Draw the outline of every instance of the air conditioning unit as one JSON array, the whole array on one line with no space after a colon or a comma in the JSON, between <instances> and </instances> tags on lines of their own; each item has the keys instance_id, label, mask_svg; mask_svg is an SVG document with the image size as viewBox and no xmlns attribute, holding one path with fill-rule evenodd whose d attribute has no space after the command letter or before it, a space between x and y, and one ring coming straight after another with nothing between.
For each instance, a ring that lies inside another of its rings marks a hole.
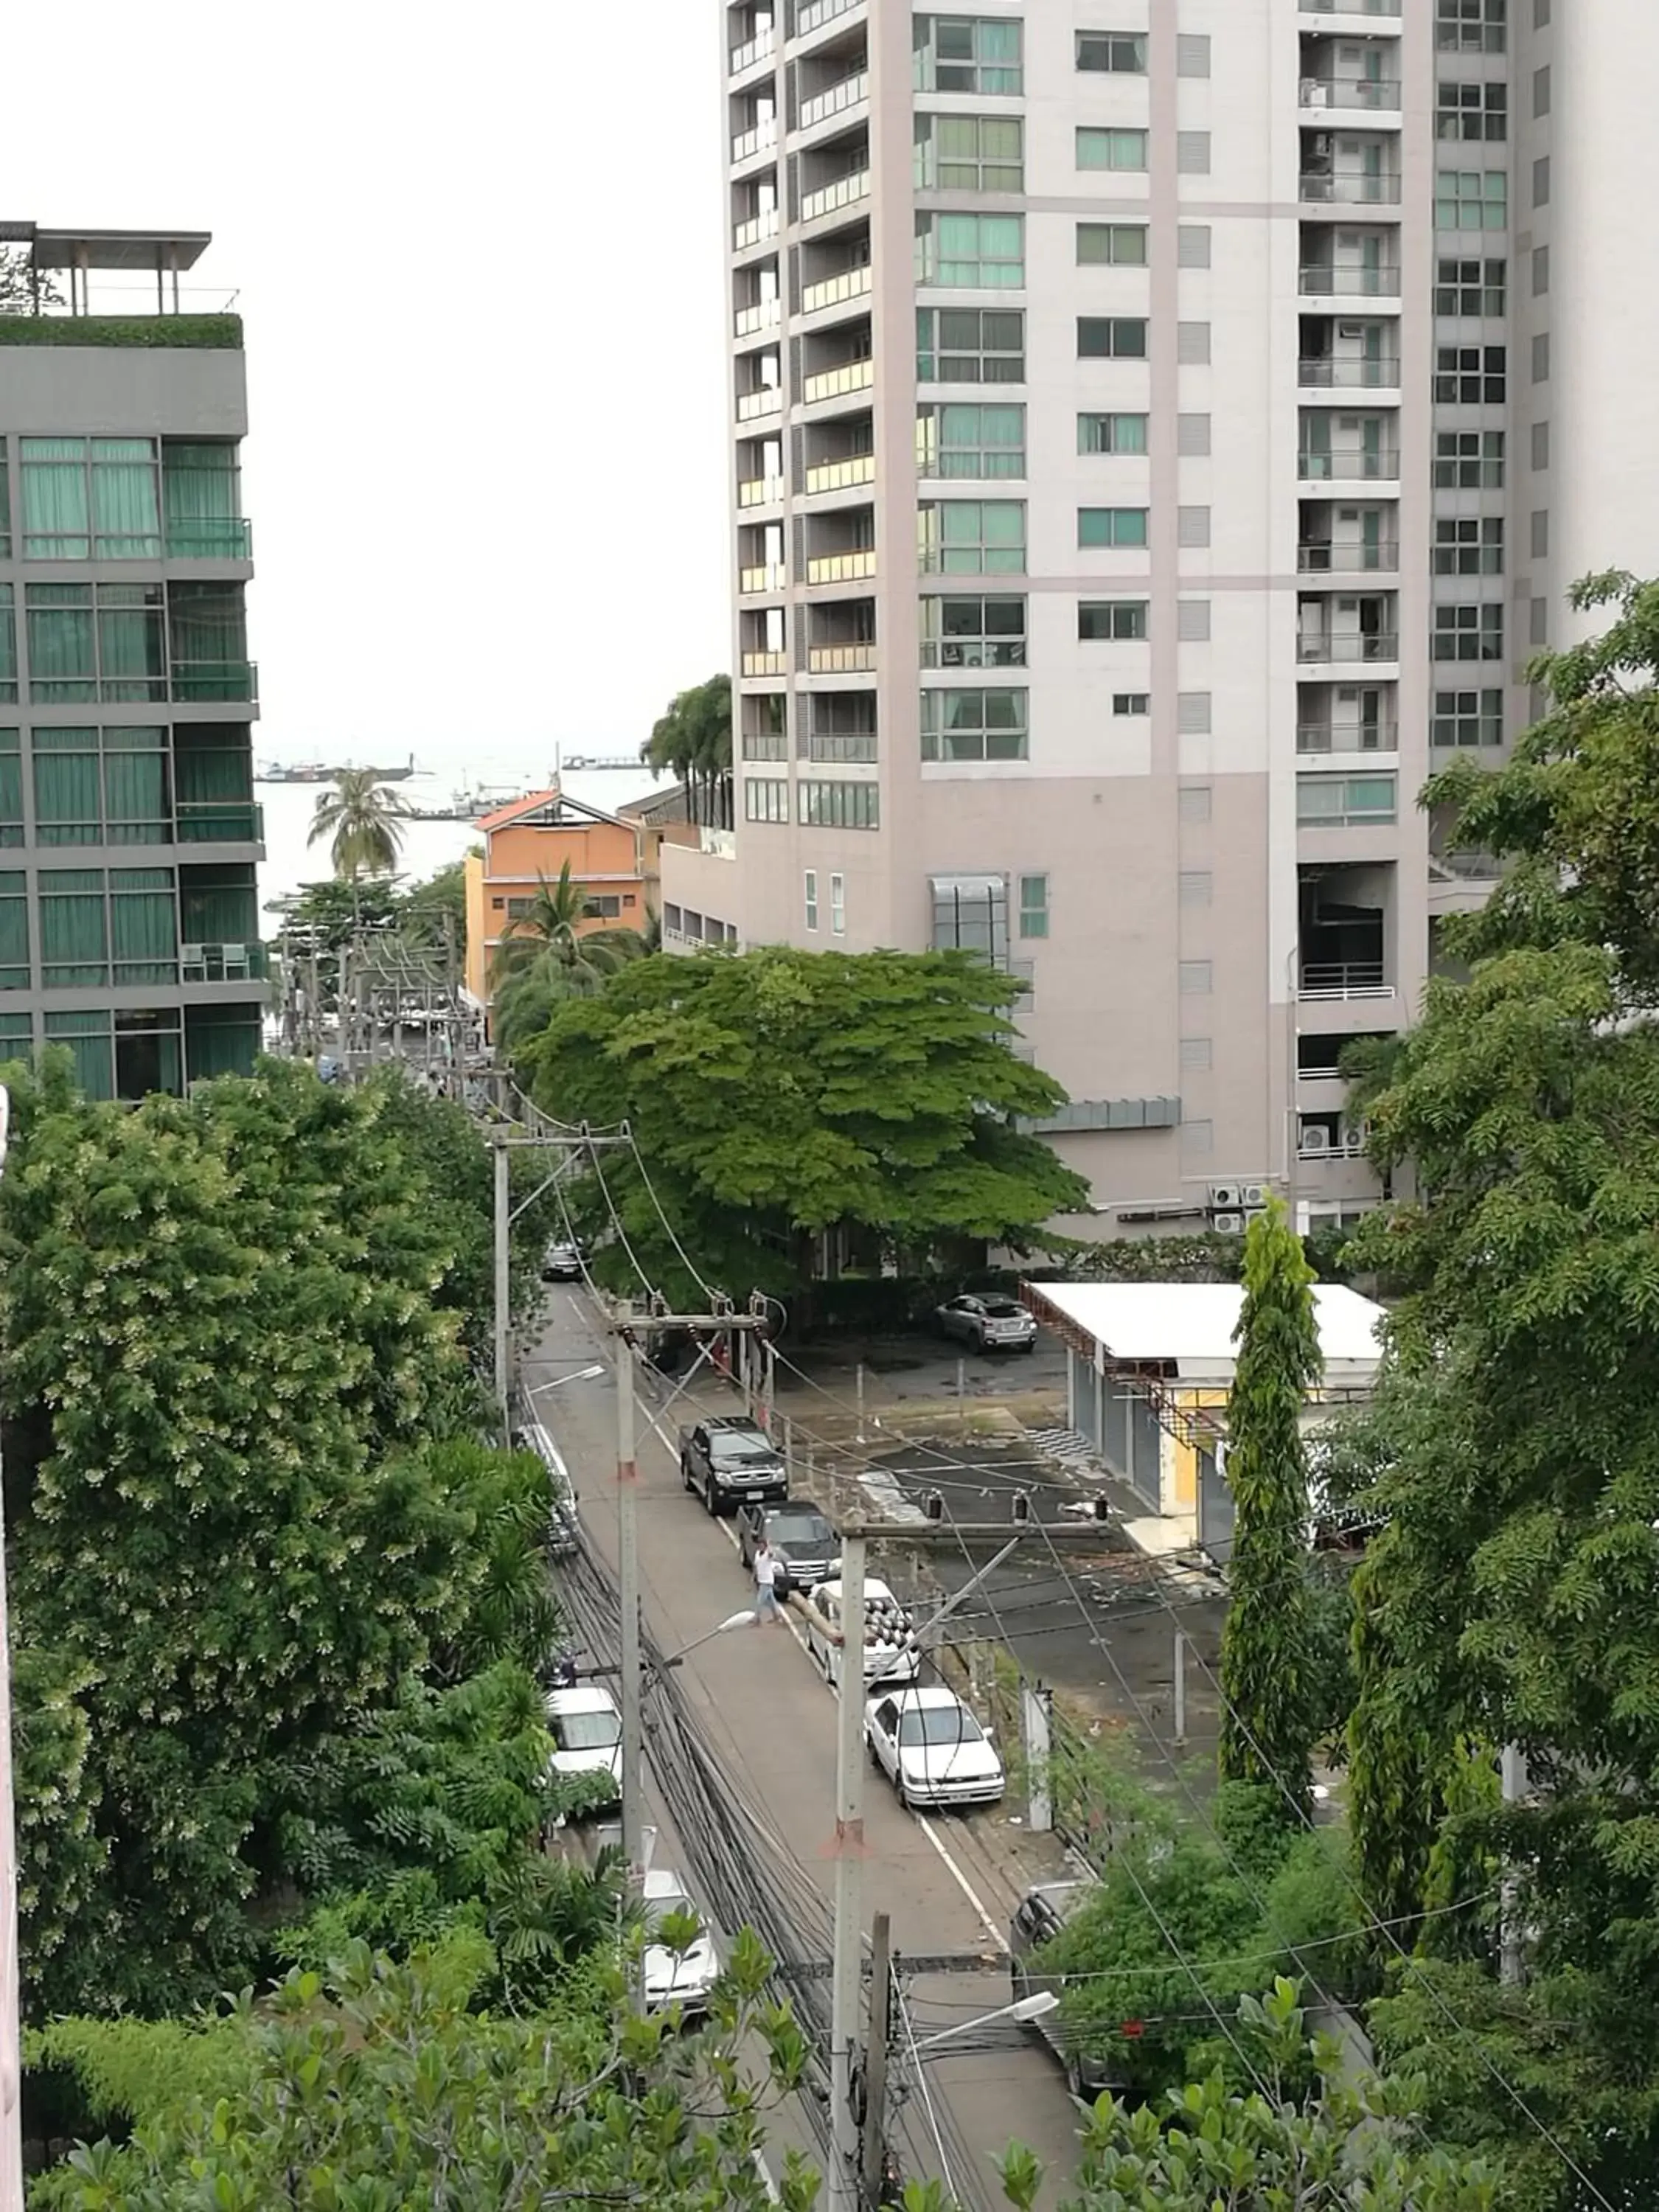
<instances>
[{"instance_id":1,"label":"air conditioning unit","mask_svg":"<svg viewBox=\"0 0 1659 2212\"><path fill-rule=\"evenodd\" d=\"M1261 1182L1253 1182L1242 1185L1242 1205L1246 1211L1264 1211L1272 1197L1271 1186Z\"/></svg>"},{"instance_id":2,"label":"air conditioning unit","mask_svg":"<svg viewBox=\"0 0 1659 2212\"><path fill-rule=\"evenodd\" d=\"M1224 1235L1243 1235L1245 1228L1245 1217L1242 1212L1235 1211L1216 1212L1212 1218L1212 1227L1216 1233Z\"/></svg>"},{"instance_id":3,"label":"air conditioning unit","mask_svg":"<svg viewBox=\"0 0 1659 2212\"><path fill-rule=\"evenodd\" d=\"M1342 1143L1347 1147L1357 1150L1363 1148L1369 1139L1370 1129L1369 1121L1362 1121L1344 1123L1341 1133Z\"/></svg>"},{"instance_id":4,"label":"air conditioning unit","mask_svg":"<svg viewBox=\"0 0 1659 2212\"><path fill-rule=\"evenodd\" d=\"M1322 1124L1305 1123L1300 1127L1298 1136L1298 1149L1304 1156L1325 1152L1331 1148L1331 1133Z\"/></svg>"},{"instance_id":5,"label":"air conditioning unit","mask_svg":"<svg viewBox=\"0 0 1659 2212\"><path fill-rule=\"evenodd\" d=\"M1208 1206L1211 1211L1238 1211L1243 1203L1240 1186L1233 1183L1212 1183L1208 1189Z\"/></svg>"}]
</instances>

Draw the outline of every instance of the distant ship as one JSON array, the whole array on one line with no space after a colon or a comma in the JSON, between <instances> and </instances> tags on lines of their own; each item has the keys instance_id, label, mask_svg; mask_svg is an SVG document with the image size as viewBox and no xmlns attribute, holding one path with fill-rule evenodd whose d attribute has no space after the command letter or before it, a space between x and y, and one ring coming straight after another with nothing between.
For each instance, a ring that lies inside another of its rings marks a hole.
<instances>
[{"instance_id":1,"label":"distant ship","mask_svg":"<svg viewBox=\"0 0 1659 2212\"><path fill-rule=\"evenodd\" d=\"M316 763L289 766L270 762L257 769L254 781L269 784L318 784L333 781L342 772L341 768ZM399 767L372 767L366 771L380 782L402 782L418 773L412 753L406 765ZM356 764L349 763L344 765L352 769Z\"/></svg>"}]
</instances>

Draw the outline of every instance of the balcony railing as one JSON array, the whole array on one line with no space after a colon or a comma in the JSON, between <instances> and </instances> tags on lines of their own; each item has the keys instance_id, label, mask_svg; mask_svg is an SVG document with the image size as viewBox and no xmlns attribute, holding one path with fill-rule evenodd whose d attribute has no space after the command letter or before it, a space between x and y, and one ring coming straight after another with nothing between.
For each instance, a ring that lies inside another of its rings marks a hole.
<instances>
[{"instance_id":1,"label":"balcony railing","mask_svg":"<svg viewBox=\"0 0 1659 2212\"><path fill-rule=\"evenodd\" d=\"M1298 383L1304 387L1344 389L1392 388L1400 385L1401 365L1397 358L1322 357L1303 359L1298 365Z\"/></svg>"},{"instance_id":2,"label":"balcony railing","mask_svg":"<svg viewBox=\"0 0 1659 2212\"><path fill-rule=\"evenodd\" d=\"M736 409L737 419L741 422L747 422L780 411L783 404L781 387L774 386L763 387L738 396Z\"/></svg>"},{"instance_id":3,"label":"balcony railing","mask_svg":"<svg viewBox=\"0 0 1659 2212\"><path fill-rule=\"evenodd\" d=\"M1297 642L1297 659L1303 663L1387 663L1399 659L1399 640L1397 635L1384 633L1362 634L1350 633L1332 636L1299 636Z\"/></svg>"},{"instance_id":4,"label":"balcony railing","mask_svg":"<svg viewBox=\"0 0 1659 2212\"><path fill-rule=\"evenodd\" d=\"M777 236L780 226L780 211L775 206L737 224L732 230L733 250L742 251Z\"/></svg>"},{"instance_id":5,"label":"balcony railing","mask_svg":"<svg viewBox=\"0 0 1659 2212\"><path fill-rule=\"evenodd\" d=\"M738 493L739 507L745 508L780 502L785 495L785 480L781 477L769 477L747 480L739 483Z\"/></svg>"},{"instance_id":6,"label":"balcony railing","mask_svg":"<svg viewBox=\"0 0 1659 2212\"><path fill-rule=\"evenodd\" d=\"M781 319L781 301L775 297L737 310L734 318L734 332L737 337L743 337L779 325Z\"/></svg>"},{"instance_id":7,"label":"balcony railing","mask_svg":"<svg viewBox=\"0 0 1659 2212\"><path fill-rule=\"evenodd\" d=\"M731 157L733 163L739 163L776 146L778 132L776 118L756 124L750 129L734 136L731 143Z\"/></svg>"},{"instance_id":8,"label":"balcony railing","mask_svg":"<svg viewBox=\"0 0 1659 2212\"><path fill-rule=\"evenodd\" d=\"M222 560L247 561L252 559L251 523L245 518L198 518L187 522L168 522L166 533L166 557L173 560Z\"/></svg>"},{"instance_id":9,"label":"balcony railing","mask_svg":"<svg viewBox=\"0 0 1659 2212\"><path fill-rule=\"evenodd\" d=\"M812 465L806 470L805 483L807 494L818 494L870 485L875 479L875 460L873 453L866 453Z\"/></svg>"},{"instance_id":10,"label":"balcony railing","mask_svg":"<svg viewBox=\"0 0 1659 2212\"><path fill-rule=\"evenodd\" d=\"M784 651L744 652L740 660L740 672L744 678L765 678L787 675L787 656Z\"/></svg>"},{"instance_id":11,"label":"balcony railing","mask_svg":"<svg viewBox=\"0 0 1659 2212\"><path fill-rule=\"evenodd\" d=\"M1430 854L1430 872L1443 879L1496 881L1504 874L1504 863L1497 856L1474 851L1459 851Z\"/></svg>"},{"instance_id":12,"label":"balcony railing","mask_svg":"<svg viewBox=\"0 0 1659 2212\"><path fill-rule=\"evenodd\" d=\"M1366 1146L1364 1139L1347 1137L1329 1139L1322 1130L1317 1137L1312 1137L1305 1131L1298 1137L1298 1158L1304 1161L1334 1160L1350 1160L1365 1158Z\"/></svg>"},{"instance_id":13,"label":"balcony railing","mask_svg":"<svg viewBox=\"0 0 1659 2212\"><path fill-rule=\"evenodd\" d=\"M871 579L876 575L876 553L872 548L809 558L805 567L808 584L832 584Z\"/></svg>"},{"instance_id":14,"label":"balcony railing","mask_svg":"<svg viewBox=\"0 0 1659 2212\"><path fill-rule=\"evenodd\" d=\"M1300 106L1305 109L1335 107L1358 110L1398 111L1401 105L1401 83L1396 80L1378 80L1346 76L1304 76L1300 84Z\"/></svg>"},{"instance_id":15,"label":"balcony railing","mask_svg":"<svg viewBox=\"0 0 1659 2212\"><path fill-rule=\"evenodd\" d=\"M741 593L750 594L782 589L786 582L786 570L782 562L760 564L740 568L738 573L738 589Z\"/></svg>"},{"instance_id":16,"label":"balcony railing","mask_svg":"<svg viewBox=\"0 0 1659 2212\"><path fill-rule=\"evenodd\" d=\"M270 973L266 946L256 939L243 942L181 943L178 951L180 983L211 983L264 980Z\"/></svg>"},{"instance_id":17,"label":"balcony railing","mask_svg":"<svg viewBox=\"0 0 1659 2212\"><path fill-rule=\"evenodd\" d=\"M1397 204L1401 200L1401 186L1400 178L1356 171L1334 173L1304 173L1300 178L1299 196L1304 203L1355 205Z\"/></svg>"},{"instance_id":18,"label":"balcony railing","mask_svg":"<svg viewBox=\"0 0 1659 2212\"><path fill-rule=\"evenodd\" d=\"M1299 272L1299 289L1302 295L1338 297L1398 297L1401 289L1398 266L1335 265L1328 264L1304 266Z\"/></svg>"},{"instance_id":19,"label":"balcony railing","mask_svg":"<svg viewBox=\"0 0 1659 2212\"><path fill-rule=\"evenodd\" d=\"M872 175L867 166L850 173L802 197L799 206L799 220L804 223L860 202L870 196Z\"/></svg>"},{"instance_id":20,"label":"balcony railing","mask_svg":"<svg viewBox=\"0 0 1659 2212\"><path fill-rule=\"evenodd\" d=\"M1399 18L1401 14L1401 0L1298 0L1302 13L1323 15L1338 14Z\"/></svg>"},{"instance_id":21,"label":"balcony railing","mask_svg":"<svg viewBox=\"0 0 1659 2212\"><path fill-rule=\"evenodd\" d=\"M735 76L775 52L776 36L775 28L768 27L744 44L732 50L729 56L729 71Z\"/></svg>"},{"instance_id":22,"label":"balcony railing","mask_svg":"<svg viewBox=\"0 0 1659 2212\"><path fill-rule=\"evenodd\" d=\"M872 641L810 647L807 658L808 673L830 675L874 672L877 667L876 647Z\"/></svg>"},{"instance_id":23,"label":"balcony railing","mask_svg":"<svg viewBox=\"0 0 1659 2212\"><path fill-rule=\"evenodd\" d=\"M257 665L247 660L180 660L172 662L172 695L174 702L257 702L258 696Z\"/></svg>"},{"instance_id":24,"label":"balcony railing","mask_svg":"<svg viewBox=\"0 0 1659 2212\"><path fill-rule=\"evenodd\" d=\"M1340 756L1395 750L1398 742L1397 728L1392 725L1378 723L1346 726L1328 725L1301 726L1297 730L1297 753Z\"/></svg>"},{"instance_id":25,"label":"balcony railing","mask_svg":"<svg viewBox=\"0 0 1659 2212\"><path fill-rule=\"evenodd\" d=\"M176 803L176 839L179 843L264 842L264 831L263 807L252 802L180 802Z\"/></svg>"},{"instance_id":26,"label":"balcony railing","mask_svg":"<svg viewBox=\"0 0 1659 2212\"><path fill-rule=\"evenodd\" d=\"M806 36L842 15L864 3L864 0L805 0L805 3L797 7L794 16L793 30L796 39Z\"/></svg>"},{"instance_id":27,"label":"balcony railing","mask_svg":"<svg viewBox=\"0 0 1659 2212\"><path fill-rule=\"evenodd\" d=\"M1361 999L1392 999L1395 988L1384 980L1384 965L1381 962L1304 963L1301 970L1297 995L1304 1000L1342 1000Z\"/></svg>"},{"instance_id":28,"label":"balcony railing","mask_svg":"<svg viewBox=\"0 0 1659 2212\"><path fill-rule=\"evenodd\" d=\"M874 380L873 361L867 357L805 378L802 389L802 400L808 404L871 389Z\"/></svg>"},{"instance_id":29,"label":"balcony railing","mask_svg":"<svg viewBox=\"0 0 1659 2212\"><path fill-rule=\"evenodd\" d=\"M797 127L804 131L866 100L870 93L868 70L861 70L800 104Z\"/></svg>"},{"instance_id":30,"label":"balcony railing","mask_svg":"<svg viewBox=\"0 0 1659 2212\"><path fill-rule=\"evenodd\" d=\"M1328 539L1301 542L1297 548L1297 569L1304 574L1380 572L1396 570L1400 565L1398 544L1391 541L1371 544L1346 542L1337 543Z\"/></svg>"},{"instance_id":31,"label":"balcony railing","mask_svg":"<svg viewBox=\"0 0 1659 2212\"><path fill-rule=\"evenodd\" d=\"M1401 474L1399 453L1352 450L1332 452L1301 452L1298 455L1298 477L1309 481L1396 481Z\"/></svg>"},{"instance_id":32,"label":"balcony railing","mask_svg":"<svg viewBox=\"0 0 1659 2212\"><path fill-rule=\"evenodd\" d=\"M871 264L864 263L836 276L804 287L801 297L801 312L809 313L869 295L872 284Z\"/></svg>"}]
</instances>

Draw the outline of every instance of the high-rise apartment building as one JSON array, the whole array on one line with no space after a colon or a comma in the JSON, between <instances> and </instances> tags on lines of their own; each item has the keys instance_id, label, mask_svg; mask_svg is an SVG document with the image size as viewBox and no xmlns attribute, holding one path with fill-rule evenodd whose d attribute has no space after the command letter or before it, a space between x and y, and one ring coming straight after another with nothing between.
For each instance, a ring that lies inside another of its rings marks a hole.
<instances>
[{"instance_id":1,"label":"high-rise apartment building","mask_svg":"<svg viewBox=\"0 0 1659 2212\"><path fill-rule=\"evenodd\" d=\"M179 283L210 241L205 234L55 230L14 222L0 228L10 260L11 311L0 315L0 1059L54 1042L69 1046L88 1096L132 1099L222 1072L249 1070L259 1047L265 988L254 871L263 854L250 751L258 686L247 652L243 599L252 562L239 489L239 446L248 425L241 322L233 313L191 312L198 294Z\"/></svg>"},{"instance_id":2,"label":"high-rise apartment building","mask_svg":"<svg viewBox=\"0 0 1659 2212\"><path fill-rule=\"evenodd\" d=\"M669 939L978 949L1019 980L1022 1033L1073 1098L1053 1138L1121 1225L1231 1215L1287 1187L1314 1218L1346 1214L1377 1194L1335 1070L1344 1044L1413 1018L1443 917L1484 897L1492 871L1415 805L1431 767L1464 750L1489 763L1528 717L1527 659L1566 630L1565 585L1591 568L1659 568L1659 414L1646 392L1659 292L1631 262L1658 167L1643 105L1659 64L1659 10L1643 0L985 0L950 10L886 0L742 0L721 9L729 167L737 705L735 832L665 856Z\"/></svg>"}]
</instances>

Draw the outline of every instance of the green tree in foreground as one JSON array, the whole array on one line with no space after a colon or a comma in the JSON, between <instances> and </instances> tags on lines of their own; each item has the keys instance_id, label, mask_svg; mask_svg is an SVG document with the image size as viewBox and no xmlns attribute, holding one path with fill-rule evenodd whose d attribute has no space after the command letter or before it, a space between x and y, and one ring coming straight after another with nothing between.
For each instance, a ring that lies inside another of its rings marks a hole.
<instances>
[{"instance_id":1,"label":"green tree in foreground","mask_svg":"<svg viewBox=\"0 0 1659 2212\"><path fill-rule=\"evenodd\" d=\"M1228 1409L1227 1478L1236 1504L1237 1522L1229 1577L1231 1600L1219 1654L1223 1694L1219 1756L1222 1777L1306 1797L1319 1704L1315 1630L1308 1574L1308 1476L1302 1421L1310 1393L1322 1373L1310 1265L1277 1200L1251 1225L1246 1238L1243 1301L1236 1334L1238 1348Z\"/></svg>"},{"instance_id":2,"label":"green tree in foreground","mask_svg":"<svg viewBox=\"0 0 1659 2212\"><path fill-rule=\"evenodd\" d=\"M330 789L318 796L307 845L331 839L330 854L336 876L347 880L392 875L397 866L407 807L399 793L380 782L374 769L343 769L335 771Z\"/></svg>"}]
</instances>

